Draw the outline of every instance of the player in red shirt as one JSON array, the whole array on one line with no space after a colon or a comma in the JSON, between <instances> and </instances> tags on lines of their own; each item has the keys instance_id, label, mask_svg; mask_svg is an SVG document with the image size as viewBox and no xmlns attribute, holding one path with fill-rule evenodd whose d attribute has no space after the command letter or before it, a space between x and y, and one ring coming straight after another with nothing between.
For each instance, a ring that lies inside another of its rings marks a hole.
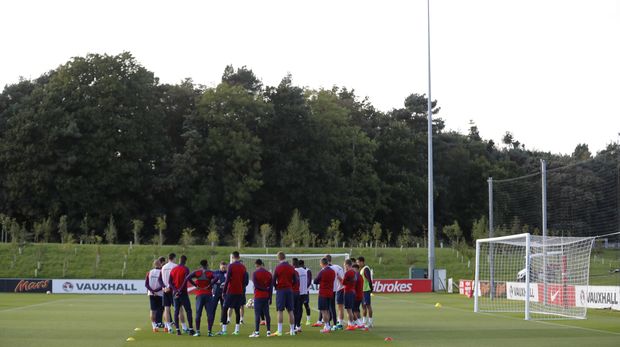
<instances>
[{"instance_id":1,"label":"player in red shirt","mask_svg":"<svg viewBox=\"0 0 620 347\"><path fill-rule=\"evenodd\" d=\"M236 323L233 335L239 335L240 313L240 308L242 300L242 296L245 292L245 288L248 284L249 280L248 274L245 266L240 261L240 256L238 251L234 251L232 254L232 259L233 261L228 267L226 275L226 280L224 284L223 293L225 296L224 305L221 314L222 331L217 335L227 335L227 330L228 318L227 313L229 308L232 308L235 312Z\"/></svg>"},{"instance_id":2,"label":"player in red shirt","mask_svg":"<svg viewBox=\"0 0 620 347\"><path fill-rule=\"evenodd\" d=\"M205 309L208 321L208 336L213 336L212 331L212 326L214 321L214 317L210 309L211 301L215 301L212 288L213 283L217 281L212 271L208 269L208 261L204 259L200 261L201 268L192 272L186 277L184 285L187 286L187 281L196 288L193 292L196 296L196 315L195 319L196 329L196 333L192 336L200 336L200 330L202 310Z\"/></svg>"},{"instance_id":3,"label":"player in red shirt","mask_svg":"<svg viewBox=\"0 0 620 347\"><path fill-rule=\"evenodd\" d=\"M355 303L356 286L358 275L352 267L353 263L352 263L351 259L346 259L344 263L345 273L343 278L342 283L344 287L344 308L346 309L348 316L348 325L346 330L355 330L356 328L354 322L355 320L353 312L353 308Z\"/></svg>"},{"instance_id":4,"label":"player in red shirt","mask_svg":"<svg viewBox=\"0 0 620 347\"><path fill-rule=\"evenodd\" d=\"M358 276L357 277L355 289L355 300L353 310L352 310L356 320L355 322L356 328L368 330L368 328L363 324L361 316L360 307L363 300L363 294L364 296L363 289L364 281L360 273L360 269L359 264L353 263L352 267Z\"/></svg>"},{"instance_id":5,"label":"player in red shirt","mask_svg":"<svg viewBox=\"0 0 620 347\"><path fill-rule=\"evenodd\" d=\"M268 337L271 333L270 324L271 322L269 310L269 306L271 302L272 294L272 274L263 267L263 263L261 259L257 259L255 262L256 269L253 274L254 294L255 327L255 332L248 337L252 338L259 337L259 329L261 322L261 317L265 317Z\"/></svg>"},{"instance_id":6,"label":"player in red shirt","mask_svg":"<svg viewBox=\"0 0 620 347\"><path fill-rule=\"evenodd\" d=\"M331 329L330 324L330 313L331 301L334 300L333 286L336 276L335 271L330 268L327 258L322 258L320 262L322 269L314 280L314 283L319 285L318 309L321 311L325 325L321 333L329 333Z\"/></svg>"},{"instance_id":7,"label":"player in red shirt","mask_svg":"<svg viewBox=\"0 0 620 347\"><path fill-rule=\"evenodd\" d=\"M180 262L178 266L174 267L170 272L169 285L172 290L174 301L174 306L175 310L174 315L174 321L177 331L177 335L181 335L181 332L179 322L179 314L182 306L187 314L188 324L190 329L188 333L194 335L192 315L192 310L190 301L187 290L185 279L189 273L189 269L186 265L187 257L183 254L180 258Z\"/></svg>"},{"instance_id":8,"label":"player in red shirt","mask_svg":"<svg viewBox=\"0 0 620 347\"><path fill-rule=\"evenodd\" d=\"M297 272L293 266L286 261L286 256L284 252L278 252L277 257L280 262L275 268L272 281L276 291L276 307L278 314L278 331L271 336L282 336L283 312L286 309L289 315L290 331L290 335L295 336L295 330L294 307L293 285L298 281L297 276Z\"/></svg>"}]
</instances>

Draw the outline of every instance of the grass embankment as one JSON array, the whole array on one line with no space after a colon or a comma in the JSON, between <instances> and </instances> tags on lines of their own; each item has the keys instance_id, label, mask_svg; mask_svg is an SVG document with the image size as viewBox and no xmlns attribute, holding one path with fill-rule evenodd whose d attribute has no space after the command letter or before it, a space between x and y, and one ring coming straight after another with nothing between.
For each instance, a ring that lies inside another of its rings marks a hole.
<instances>
[{"instance_id":1,"label":"grass embankment","mask_svg":"<svg viewBox=\"0 0 620 347\"><path fill-rule=\"evenodd\" d=\"M0 278L25 277L34 277L37 267L36 275L40 278L115 278L142 279L145 273L149 269L154 258L171 252L188 255L190 268L197 267L200 259L207 259L213 264L222 260L229 260L229 255L235 248L227 247L192 246L186 248L176 245L166 245L161 247L150 245L142 245L130 247L126 245L93 245L29 244L20 250L17 246L9 244L0 244ZM376 278L408 278L408 269L412 266L422 268L427 266L427 248L422 248L283 248L286 253L349 253L353 256L365 256L368 264L374 269ZM447 268L447 276L455 279L464 278L473 278L475 255L473 249L468 249L463 253L451 248L437 248L436 253L436 268ZM608 250L593 250L591 262L591 284L599 284L620 285L620 274L612 274L610 270L620 268L620 250ZM266 253L273 254L282 248L248 248L241 249L241 253Z\"/></svg>"}]
</instances>

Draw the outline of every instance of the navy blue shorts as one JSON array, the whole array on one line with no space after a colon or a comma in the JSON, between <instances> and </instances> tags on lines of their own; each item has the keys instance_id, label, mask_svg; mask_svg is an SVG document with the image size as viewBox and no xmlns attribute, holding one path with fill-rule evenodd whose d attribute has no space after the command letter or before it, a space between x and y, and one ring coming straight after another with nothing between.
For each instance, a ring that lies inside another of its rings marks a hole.
<instances>
[{"instance_id":1,"label":"navy blue shorts","mask_svg":"<svg viewBox=\"0 0 620 347\"><path fill-rule=\"evenodd\" d=\"M150 310L153 311L157 311L161 310L162 306L162 298L161 296L153 295L149 295L150 306Z\"/></svg>"},{"instance_id":2,"label":"navy blue shorts","mask_svg":"<svg viewBox=\"0 0 620 347\"><path fill-rule=\"evenodd\" d=\"M326 311L330 310L332 300L334 299L332 298L323 297L319 296L318 301L318 310L322 311Z\"/></svg>"},{"instance_id":3,"label":"navy blue shorts","mask_svg":"<svg viewBox=\"0 0 620 347\"><path fill-rule=\"evenodd\" d=\"M163 306L165 307L169 307L173 305L173 299L172 292L167 292L169 293L164 292L163 297Z\"/></svg>"},{"instance_id":4,"label":"navy blue shorts","mask_svg":"<svg viewBox=\"0 0 620 347\"><path fill-rule=\"evenodd\" d=\"M307 294L304 294L300 295L300 300L302 303L303 304L309 304L309 295Z\"/></svg>"},{"instance_id":5,"label":"navy blue shorts","mask_svg":"<svg viewBox=\"0 0 620 347\"><path fill-rule=\"evenodd\" d=\"M185 309L186 313L191 314L192 311L191 304L188 293L187 292L183 292L178 295L174 297L174 305L175 311L177 311L182 307Z\"/></svg>"},{"instance_id":6,"label":"navy blue shorts","mask_svg":"<svg viewBox=\"0 0 620 347\"><path fill-rule=\"evenodd\" d=\"M360 300L355 300L354 305L352 311L352 312L356 312L359 313L360 311L360 306L362 301Z\"/></svg>"},{"instance_id":7,"label":"navy blue shorts","mask_svg":"<svg viewBox=\"0 0 620 347\"><path fill-rule=\"evenodd\" d=\"M364 291L363 294L363 299L362 304L365 305L371 305L371 291Z\"/></svg>"},{"instance_id":8,"label":"navy blue shorts","mask_svg":"<svg viewBox=\"0 0 620 347\"><path fill-rule=\"evenodd\" d=\"M288 311L294 311L294 301L293 292L290 288L288 289L276 290L276 311L284 311L285 309Z\"/></svg>"},{"instance_id":9,"label":"navy blue shorts","mask_svg":"<svg viewBox=\"0 0 620 347\"><path fill-rule=\"evenodd\" d=\"M224 307L227 308L239 308L243 305L241 304L243 295L241 294L226 294L225 296L224 303Z\"/></svg>"},{"instance_id":10,"label":"navy blue shorts","mask_svg":"<svg viewBox=\"0 0 620 347\"><path fill-rule=\"evenodd\" d=\"M352 310L355 304L355 293L353 292L349 293L345 293L344 296L344 308L346 309L350 309Z\"/></svg>"},{"instance_id":11,"label":"navy blue shorts","mask_svg":"<svg viewBox=\"0 0 620 347\"><path fill-rule=\"evenodd\" d=\"M343 305L344 303L344 289L341 289L335 293L336 303L338 305Z\"/></svg>"}]
</instances>

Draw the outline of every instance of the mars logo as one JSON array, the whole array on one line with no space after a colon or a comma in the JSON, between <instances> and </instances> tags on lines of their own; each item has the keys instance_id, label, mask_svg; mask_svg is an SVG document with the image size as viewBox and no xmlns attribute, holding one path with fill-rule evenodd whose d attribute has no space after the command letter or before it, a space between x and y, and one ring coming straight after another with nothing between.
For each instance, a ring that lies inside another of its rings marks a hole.
<instances>
[{"instance_id":1,"label":"mars logo","mask_svg":"<svg viewBox=\"0 0 620 347\"><path fill-rule=\"evenodd\" d=\"M62 289L66 292L72 292L74 288L73 284L70 282L66 282L62 285Z\"/></svg>"}]
</instances>

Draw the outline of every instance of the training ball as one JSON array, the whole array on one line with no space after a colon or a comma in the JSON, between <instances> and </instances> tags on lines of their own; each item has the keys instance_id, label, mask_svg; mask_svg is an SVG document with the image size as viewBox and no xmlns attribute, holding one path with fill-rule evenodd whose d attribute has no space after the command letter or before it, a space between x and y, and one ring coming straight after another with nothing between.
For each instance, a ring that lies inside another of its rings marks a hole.
<instances>
[{"instance_id":1,"label":"training ball","mask_svg":"<svg viewBox=\"0 0 620 347\"><path fill-rule=\"evenodd\" d=\"M135 328L134 331L141 331L141 328Z\"/></svg>"},{"instance_id":2,"label":"training ball","mask_svg":"<svg viewBox=\"0 0 620 347\"><path fill-rule=\"evenodd\" d=\"M48 290L46 293L48 295L52 294L50 293L52 292Z\"/></svg>"},{"instance_id":3,"label":"training ball","mask_svg":"<svg viewBox=\"0 0 620 347\"><path fill-rule=\"evenodd\" d=\"M372 296L370 297L374 297L375 296L374 293L369 294Z\"/></svg>"},{"instance_id":4,"label":"training ball","mask_svg":"<svg viewBox=\"0 0 620 347\"><path fill-rule=\"evenodd\" d=\"M130 337L125 340L128 342L136 341L135 340L135 338L131 337Z\"/></svg>"},{"instance_id":5,"label":"training ball","mask_svg":"<svg viewBox=\"0 0 620 347\"><path fill-rule=\"evenodd\" d=\"M248 308L252 308L254 307L254 303L253 299L249 299L246 304L247 309Z\"/></svg>"},{"instance_id":6,"label":"training ball","mask_svg":"<svg viewBox=\"0 0 620 347\"><path fill-rule=\"evenodd\" d=\"M437 308L441 308L442 306L442 304L438 302L438 303L435 304L436 309Z\"/></svg>"},{"instance_id":7,"label":"training ball","mask_svg":"<svg viewBox=\"0 0 620 347\"><path fill-rule=\"evenodd\" d=\"M393 340L392 337L386 337L384 340L384 341L389 342Z\"/></svg>"}]
</instances>

